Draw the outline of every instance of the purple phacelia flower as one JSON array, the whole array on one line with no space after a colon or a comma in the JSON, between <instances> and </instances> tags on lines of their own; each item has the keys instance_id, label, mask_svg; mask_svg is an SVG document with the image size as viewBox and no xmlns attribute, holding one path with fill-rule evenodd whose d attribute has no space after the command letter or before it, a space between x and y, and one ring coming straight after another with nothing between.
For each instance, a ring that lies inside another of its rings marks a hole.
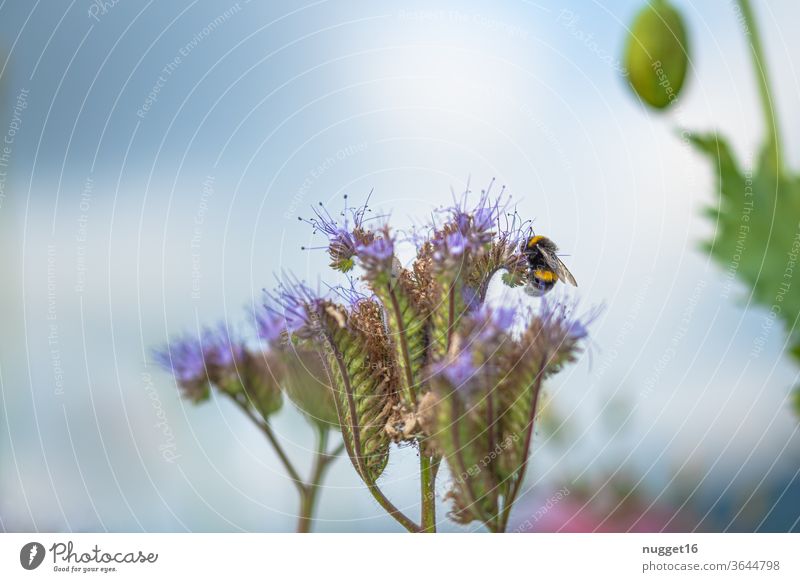
<instances>
[{"instance_id":1,"label":"purple phacelia flower","mask_svg":"<svg viewBox=\"0 0 800 582\"><path fill-rule=\"evenodd\" d=\"M466 285L462 287L461 294L468 313L472 312L481 305L481 299L478 292L475 288Z\"/></svg>"},{"instance_id":2,"label":"purple phacelia flower","mask_svg":"<svg viewBox=\"0 0 800 582\"><path fill-rule=\"evenodd\" d=\"M358 255L363 258L376 261L385 261L390 260L394 252L394 248L393 241L388 238L378 237L369 243L357 246Z\"/></svg>"},{"instance_id":3,"label":"purple phacelia flower","mask_svg":"<svg viewBox=\"0 0 800 582\"><path fill-rule=\"evenodd\" d=\"M572 338L577 340L586 338L588 335L588 330L585 324L581 320L576 319L569 323L568 328L568 333Z\"/></svg>"},{"instance_id":4,"label":"purple phacelia flower","mask_svg":"<svg viewBox=\"0 0 800 582\"><path fill-rule=\"evenodd\" d=\"M388 228L384 228L382 232L364 244L360 244L357 248L357 255L361 265L365 271L368 279L373 279L391 272L393 267L394 249L394 242L389 232Z\"/></svg>"},{"instance_id":5,"label":"purple phacelia flower","mask_svg":"<svg viewBox=\"0 0 800 582\"><path fill-rule=\"evenodd\" d=\"M476 232L484 233L489 231L496 226L497 212L497 205L490 207L478 207L473 213L472 225Z\"/></svg>"},{"instance_id":6,"label":"purple phacelia flower","mask_svg":"<svg viewBox=\"0 0 800 582\"><path fill-rule=\"evenodd\" d=\"M434 374L441 374L454 388L463 389L475 375L477 371L473 363L473 359L472 354L468 349L459 353L456 357L438 364L434 370Z\"/></svg>"},{"instance_id":7,"label":"purple phacelia flower","mask_svg":"<svg viewBox=\"0 0 800 582\"><path fill-rule=\"evenodd\" d=\"M255 320L258 336L269 344L272 345L279 341L285 332L287 331L284 316L263 306L255 315Z\"/></svg>"},{"instance_id":8,"label":"purple phacelia flower","mask_svg":"<svg viewBox=\"0 0 800 582\"><path fill-rule=\"evenodd\" d=\"M245 347L242 341L232 336L230 330L226 324L222 323L215 328L208 328L203 331L201 338L202 350L207 369L226 370L235 369L236 363L242 361L245 351Z\"/></svg>"},{"instance_id":9,"label":"purple phacelia flower","mask_svg":"<svg viewBox=\"0 0 800 582\"><path fill-rule=\"evenodd\" d=\"M278 319L282 320L284 329L290 334L294 334L302 338L312 337L317 332L318 321L315 315L316 309L322 301L321 296L303 282L297 281L291 281L287 284L281 283L274 293L265 292L266 298L264 309L271 314L269 329L263 330L274 334L278 325Z\"/></svg>"},{"instance_id":10,"label":"purple phacelia flower","mask_svg":"<svg viewBox=\"0 0 800 582\"><path fill-rule=\"evenodd\" d=\"M516 318L517 309L514 307L502 306L494 308L482 303L481 307L470 316L474 323L474 328L478 338L482 341L492 341L502 336L509 334Z\"/></svg>"},{"instance_id":11,"label":"purple phacelia flower","mask_svg":"<svg viewBox=\"0 0 800 582\"><path fill-rule=\"evenodd\" d=\"M153 352L154 360L168 372L172 373L179 384L206 381L207 373L202 345L199 337L189 336L174 339L170 344Z\"/></svg>"},{"instance_id":12,"label":"purple phacelia flower","mask_svg":"<svg viewBox=\"0 0 800 582\"><path fill-rule=\"evenodd\" d=\"M299 220L306 222L314 228L314 232L321 232L327 236L328 240L327 250L332 260L331 267L342 272L349 272L353 267L353 258L356 254L359 241L358 233L363 234L362 226L365 214L368 210L369 195L364 205L354 208L347 208L347 196L345 195L345 208L340 214L342 218L342 224L320 202L317 208L313 208L315 218L305 219L299 216Z\"/></svg>"},{"instance_id":13,"label":"purple phacelia flower","mask_svg":"<svg viewBox=\"0 0 800 582\"><path fill-rule=\"evenodd\" d=\"M491 318L493 325L499 330L505 333L509 332L515 320L517 310L513 307L502 306L492 311Z\"/></svg>"},{"instance_id":14,"label":"purple phacelia flower","mask_svg":"<svg viewBox=\"0 0 800 582\"><path fill-rule=\"evenodd\" d=\"M206 399L209 394L209 383L218 383L236 373L236 367L243 358L246 350L243 342L233 337L224 323L214 328L205 328L196 336L185 336L174 340L168 345L154 353L155 361L173 375L186 397L196 402Z\"/></svg>"},{"instance_id":15,"label":"purple phacelia flower","mask_svg":"<svg viewBox=\"0 0 800 582\"><path fill-rule=\"evenodd\" d=\"M491 183L488 189L481 193L480 197L474 206L469 206L469 189L459 198L454 198L453 205L440 210L447 217L444 225L433 229L441 234L433 241L434 247L433 257L440 268L449 269L456 268L467 253L481 253L494 238L501 210L507 203L502 191L496 199L490 198Z\"/></svg>"},{"instance_id":16,"label":"purple phacelia flower","mask_svg":"<svg viewBox=\"0 0 800 582\"><path fill-rule=\"evenodd\" d=\"M329 286L329 290L343 301L349 308L353 309L361 302L375 299L375 294L364 292L369 290L362 285L358 285L355 279L348 278L348 286L342 285Z\"/></svg>"},{"instance_id":17,"label":"purple phacelia flower","mask_svg":"<svg viewBox=\"0 0 800 582\"><path fill-rule=\"evenodd\" d=\"M465 236L460 232L454 232L447 236L446 241L447 251L451 256L458 257L462 256L467 249L469 243Z\"/></svg>"}]
</instances>

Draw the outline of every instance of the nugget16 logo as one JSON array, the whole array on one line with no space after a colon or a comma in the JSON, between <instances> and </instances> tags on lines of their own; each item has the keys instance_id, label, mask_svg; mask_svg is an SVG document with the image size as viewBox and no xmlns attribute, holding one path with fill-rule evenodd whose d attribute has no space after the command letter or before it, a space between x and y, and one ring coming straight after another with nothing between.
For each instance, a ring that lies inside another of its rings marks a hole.
<instances>
[{"instance_id":1,"label":"nugget16 logo","mask_svg":"<svg viewBox=\"0 0 800 582\"><path fill-rule=\"evenodd\" d=\"M44 559L46 554L44 546L37 542L29 542L23 546L20 552L20 562L23 568L27 570L32 570L40 566Z\"/></svg>"}]
</instances>

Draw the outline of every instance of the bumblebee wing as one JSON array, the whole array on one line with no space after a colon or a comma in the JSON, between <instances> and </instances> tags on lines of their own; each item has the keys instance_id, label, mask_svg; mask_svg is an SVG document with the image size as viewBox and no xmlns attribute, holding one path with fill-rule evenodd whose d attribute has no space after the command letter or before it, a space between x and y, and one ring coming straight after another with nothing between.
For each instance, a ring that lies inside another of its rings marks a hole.
<instances>
[{"instance_id":1,"label":"bumblebee wing","mask_svg":"<svg viewBox=\"0 0 800 582\"><path fill-rule=\"evenodd\" d=\"M577 283L574 277L568 269L556 254L545 249L540 249L544 260L548 267L557 274L558 277L563 281L577 287Z\"/></svg>"}]
</instances>

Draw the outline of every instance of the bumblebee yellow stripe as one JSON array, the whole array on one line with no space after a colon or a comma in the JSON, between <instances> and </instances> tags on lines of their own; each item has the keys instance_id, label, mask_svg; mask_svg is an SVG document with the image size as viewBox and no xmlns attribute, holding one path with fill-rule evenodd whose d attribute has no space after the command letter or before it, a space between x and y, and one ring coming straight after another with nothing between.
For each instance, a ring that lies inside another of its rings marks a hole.
<instances>
[{"instance_id":1,"label":"bumblebee yellow stripe","mask_svg":"<svg viewBox=\"0 0 800 582\"><path fill-rule=\"evenodd\" d=\"M537 244L543 237L542 235L537 235L530 238L527 244L527 248L531 248Z\"/></svg>"},{"instance_id":2,"label":"bumblebee yellow stripe","mask_svg":"<svg viewBox=\"0 0 800 582\"><path fill-rule=\"evenodd\" d=\"M533 273L535 277L545 282L550 282L557 281L558 278L555 272L548 270L535 270Z\"/></svg>"}]
</instances>

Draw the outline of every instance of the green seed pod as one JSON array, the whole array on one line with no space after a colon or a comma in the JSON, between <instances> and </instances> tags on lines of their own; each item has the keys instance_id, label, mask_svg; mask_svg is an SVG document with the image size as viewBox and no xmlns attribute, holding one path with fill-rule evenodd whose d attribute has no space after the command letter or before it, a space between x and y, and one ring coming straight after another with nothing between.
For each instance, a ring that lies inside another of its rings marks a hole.
<instances>
[{"instance_id":1,"label":"green seed pod","mask_svg":"<svg viewBox=\"0 0 800 582\"><path fill-rule=\"evenodd\" d=\"M625 52L625 59L629 83L635 93L647 104L657 109L663 109L670 105L678 96L684 84L688 63L688 48L686 32L681 14L666 0L653 0L641 10L635 18L630 31Z\"/></svg>"},{"instance_id":2,"label":"green seed pod","mask_svg":"<svg viewBox=\"0 0 800 582\"><path fill-rule=\"evenodd\" d=\"M454 477L446 497L452 501L449 517L458 523L466 524L476 520L483 521L491 530L500 510L500 498L502 491L494 470L494 463L496 454L494 441L495 429L487 424L487 410L488 398L477 399L473 402L462 398L448 383L434 379L432 392L425 395L424 402L426 411L421 420L434 448L443 453Z\"/></svg>"},{"instance_id":3,"label":"green seed pod","mask_svg":"<svg viewBox=\"0 0 800 582\"><path fill-rule=\"evenodd\" d=\"M348 312L332 304L323 305L320 315L327 342L327 364L334 381L337 411L343 436L352 462L362 478L369 483L374 483L387 465L391 440L384 429L397 402L397 397L393 389L394 379L388 339L386 335L380 305L373 301L365 300L360 302Z\"/></svg>"},{"instance_id":4,"label":"green seed pod","mask_svg":"<svg viewBox=\"0 0 800 582\"><path fill-rule=\"evenodd\" d=\"M194 404L199 404L209 399L211 394L210 385L207 380L193 379L191 380L183 381L179 381L179 386L181 390L183 397L189 400Z\"/></svg>"},{"instance_id":5,"label":"green seed pod","mask_svg":"<svg viewBox=\"0 0 800 582\"><path fill-rule=\"evenodd\" d=\"M323 362L318 354L310 350L296 349L288 349L280 352L280 363L283 367L284 371L281 383L287 395L312 424L318 425L323 428L339 428L338 420L334 398L334 392L329 384Z\"/></svg>"},{"instance_id":6,"label":"green seed pod","mask_svg":"<svg viewBox=\"0 0 800 582\"><path fill-rule=\"evenodd\" d=\"M264 419L277 412L282 407L282 396L277 379L276 368L262 353L253 354L246 352L239 367L240 380L247 397L252 404Z\"/></svg>"}]
</instances>

